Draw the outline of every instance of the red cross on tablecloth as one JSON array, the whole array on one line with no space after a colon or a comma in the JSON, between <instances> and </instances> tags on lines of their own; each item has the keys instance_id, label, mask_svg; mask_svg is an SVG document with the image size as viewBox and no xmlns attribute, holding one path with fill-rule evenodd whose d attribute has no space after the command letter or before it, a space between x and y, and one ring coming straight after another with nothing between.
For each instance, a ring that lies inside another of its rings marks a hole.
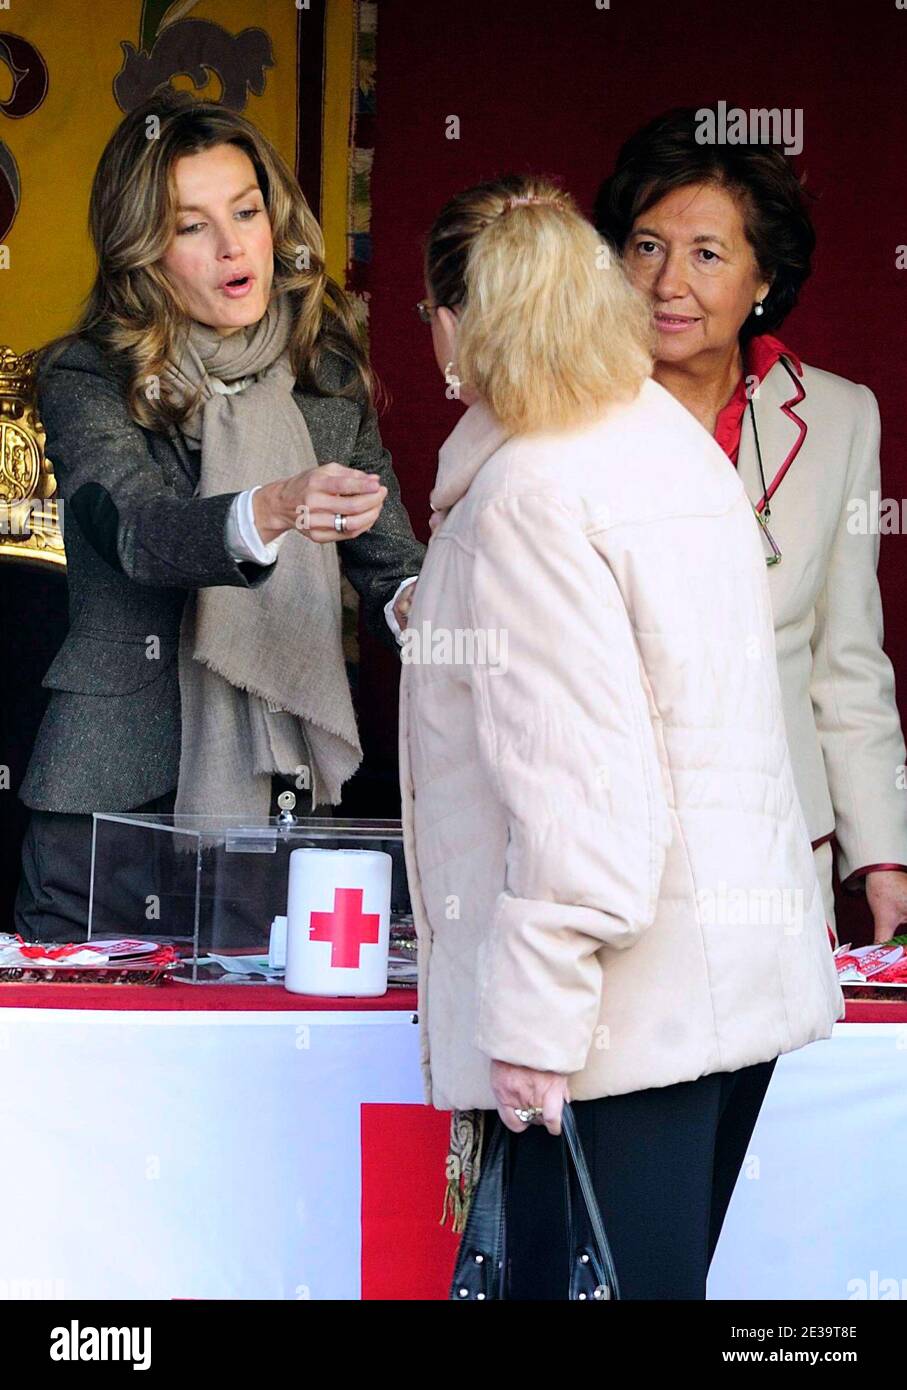
<instances>
[{"instance_id":1,"label":"red cross on tablecloth","mask_svg":"<svg viewBox=\"0 0 907 1390\"><path fill-rule=\"evenodd\" d=\"M379 939L380 913L362 913L363 889L337 888L334 893L334 907L332 912L310 912L310 941L329 941L332 947L331 956L331 967L357 968L360 963L360 948L362 944L376 944Z\"/></svg>"}]
</instances>

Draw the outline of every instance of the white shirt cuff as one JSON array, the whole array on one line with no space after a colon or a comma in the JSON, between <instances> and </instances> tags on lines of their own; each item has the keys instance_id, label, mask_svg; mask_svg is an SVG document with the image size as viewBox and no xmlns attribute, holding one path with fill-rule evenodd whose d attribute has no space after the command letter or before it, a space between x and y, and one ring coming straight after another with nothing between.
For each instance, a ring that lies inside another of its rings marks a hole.
<instances>
[{"instance_id":1,"label":"white shirt cuff","mask_svg":"<svg viewBox=\"0 0 907 1390\"><path fill-rule=\"evenodd\" d=\"M418 575L403 580L394 595L384 608L385 618L399 644L403 635L393 610L399 596L406 587L416 582Z\"/></svg>"},{"instance_id":2,"label":"white shirt cuff","mask_svg":"<svg viewBox=\"0 0 907 1390\"><path fill-rule=\"evenodd\" d=\"M239 561L252 561L262 565L270 565L277 560L279 547L289 532L285 532L270 543L263 543L255 524L252 499L259 485L237 495L227 515L226 534L226 546L233 558Z\"/></svg>"}]
</instances>

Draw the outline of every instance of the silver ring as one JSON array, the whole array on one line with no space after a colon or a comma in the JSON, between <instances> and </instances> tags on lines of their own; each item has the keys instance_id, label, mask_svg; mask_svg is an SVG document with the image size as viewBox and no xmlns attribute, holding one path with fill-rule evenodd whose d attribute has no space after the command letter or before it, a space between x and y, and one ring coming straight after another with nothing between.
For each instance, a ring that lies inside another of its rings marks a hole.
<instances>
[{"instance_id":1,"label":"silver ring","mask_svg":"<svg viewBox=\"0 0 907 1390\"><path fill-rule=\"evenodd\" d=\"M337 513L334 516L334 529L338 532L344 532L346 529L346 518L343 514Z\"/></svg>"},{"instance_id":2,"label":"silver ring","mask_svg":"<svg viewBox=\"0 0 907 1390\"><path fill-rule=\"evenodd\" d=\"M542 1107L532 1107L530 1108L514 1108L514 1112L518 1119L523 1123L529 1123L534 1119L543 1114Z\"/></svg>"}]
</instances>

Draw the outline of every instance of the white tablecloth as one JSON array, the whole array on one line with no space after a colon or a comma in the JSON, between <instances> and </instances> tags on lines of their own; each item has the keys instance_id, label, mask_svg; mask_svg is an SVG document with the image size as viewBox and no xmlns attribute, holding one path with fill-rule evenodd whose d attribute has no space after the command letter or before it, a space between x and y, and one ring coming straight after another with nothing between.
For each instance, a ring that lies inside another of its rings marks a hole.
<instances>
[{"instance_id":1,"label":"white tablecloth","mask_svg":"<svg viewBox=\"0 0 907 1390\"><path fill-rule=\"evenodd\" d=\"M4 1216L0 1226L0 1297L356 1299L360 1291L360 1105L370 1103L421 1104L417 1031L409 1012L124 1012L14 1008L0 1011L0 1133L2 1137ZM907 1221L895 1178L907 1145L907 1026L893 1024L837 1025L834 1037L780 1059L735 1193L710 1279L710 1298L843 1299L881 1294L891 1279L907 1298Z\"/></svg>"},{"instance_id":2,"label":"white tablecloth","mask_svg":"<svg viewBox=\"0 0 907 1390\"><path fill-rule=\"evenodd\" d=\"M907 1140L907 1025L837 1023L832 1037L779 1058L739 1179L711 1269L708 1290L709 1298L842 1300L887 1297L907 1298L907 1211L899 1190L898 1176Z\"/></svg>"}]
</instances>

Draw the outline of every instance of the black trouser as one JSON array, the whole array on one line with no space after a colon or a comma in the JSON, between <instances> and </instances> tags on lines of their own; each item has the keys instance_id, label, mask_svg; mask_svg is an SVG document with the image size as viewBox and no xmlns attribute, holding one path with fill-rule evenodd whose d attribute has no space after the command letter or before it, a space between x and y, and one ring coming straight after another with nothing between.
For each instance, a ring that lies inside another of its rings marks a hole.
<instances>
[{"instance_id":1,"label":"black trouser","mask_svg":"<svg viewBox=\"0 0 907 1390\"><path fill-rule=\"evenodd\" d=\"M14 928L26 941L55 942L84 941L87 935L93 824L93 815L32 810L23 842L21 864L22 870L14 908ZM279 814L275 798L287 788L294 790L297 798L296 814L312 814L311 792L297 790L293 781L276 775L272 780L271 815ZM131 809L129 813L168 814L174 811L175 789L140 806ZM318 807L319 816L332 815L332 807ZM128 923L124 922L123 934L128 934Z\"/></svg>"},{"instance_id":2,"label":"black trouser","mask_svg":"<svg viewBox=\"0 0 907 1390\"><path fill-rule=\"evenodd\" d=\"M14 929L28 941L53 942L84 941L87 936L93 820L92 815L32 810L22 844L21 875L14 907ZM136 812L164 814L172 812L175 790L132 809Z\"/></svg>"},{"instance_id":3,"label":"black trouser","mask_svg":"<svg viewBox=\"0 0 907 1390\"><path fill-rule=\"evenodd\" d=\"M775 1063L777 1058L729 1073L716 1073L691 1081L573 1104L577 1126L608 1237L623 1299L705 1299L708 1269ZM563 1139L534 1124L520 1134L511 1134L511 1175L507 1224L511 1298L522 1300L561 1300L567 1296L566 1215L564 1201ZM486 1112L486 1137L498 1112Z\"/></svg>"}]
</instances>

